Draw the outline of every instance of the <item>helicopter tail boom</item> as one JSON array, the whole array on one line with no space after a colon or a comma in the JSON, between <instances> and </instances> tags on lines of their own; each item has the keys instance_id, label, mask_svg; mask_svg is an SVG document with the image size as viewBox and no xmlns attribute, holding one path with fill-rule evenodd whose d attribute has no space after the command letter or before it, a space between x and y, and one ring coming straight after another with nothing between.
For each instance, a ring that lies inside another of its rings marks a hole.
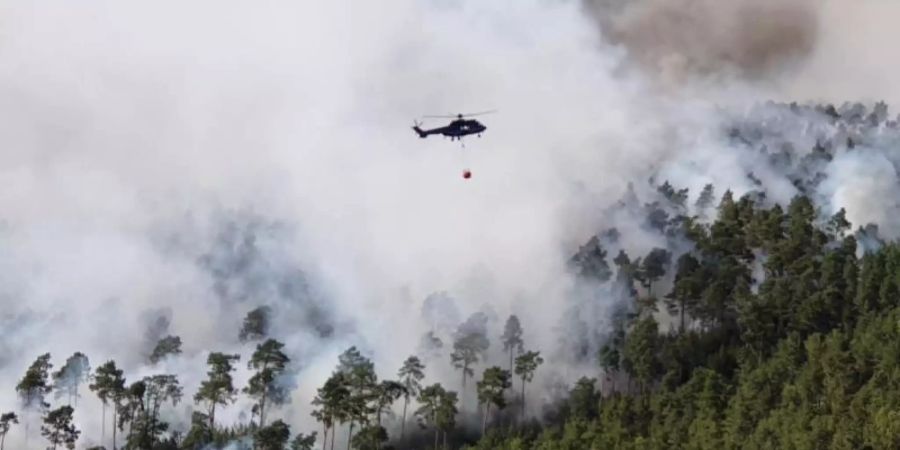
<instances>
[{"instance_id":1,"label":"helicopter tail boom","mask_svg":"<svg viewBox=\"0 0 900 450\"><path fill-rule=\"evenodd\" d=\"M420 138L425 138L429 135L434 133L436 131L434 130L424 130L420 128L420 124L421 125L418 121L414 121L414 124L412 128L417 134Z\"/></svg>"}]
</instances>

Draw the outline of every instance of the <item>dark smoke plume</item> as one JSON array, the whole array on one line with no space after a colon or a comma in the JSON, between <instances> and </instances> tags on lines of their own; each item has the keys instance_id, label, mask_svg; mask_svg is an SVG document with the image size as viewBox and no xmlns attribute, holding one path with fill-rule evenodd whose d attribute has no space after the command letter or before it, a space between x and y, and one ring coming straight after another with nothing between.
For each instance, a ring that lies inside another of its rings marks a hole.
<instances>
[{"instance_id":1,"label":"dark smoke plume","mask_svg":"<svg viewBox=\"0 0 900 450\"><path fill-rule=\"evenodd\" d=\"M808 0L740 0L729 1L707 0L585 0L587 8L607 39L626 48L632 58L642 67L668 78L690 76L735 76L753 81L796 66L813 52L819 32L819 23L815 3Z\"/></svg>"}]
</instances>

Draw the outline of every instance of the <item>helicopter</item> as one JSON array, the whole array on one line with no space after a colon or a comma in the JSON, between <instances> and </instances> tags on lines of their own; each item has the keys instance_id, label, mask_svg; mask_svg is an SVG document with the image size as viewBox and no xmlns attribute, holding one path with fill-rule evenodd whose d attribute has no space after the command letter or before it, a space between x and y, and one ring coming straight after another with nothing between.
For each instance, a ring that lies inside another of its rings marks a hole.
<instances>
[{"instance_id":1,"label":"helicopter","mask_svg":"<svg viewBox=\"0 0 900 450\"><path fill-rule=\"evenodd\" d=\"M468 117L496 112L492 110L475 113L450 115L444 115L422 116L426 118L452 118L456 119L446 126L430 129L423 130L420 126L421 124L415 121L412 129L417 133L420 138L425 138L430 135L435 134L439 134L452 139L450 140L460 140L465 136L475 134L480 138L482 133L486 130L486 126L474 119L464 119L464 117Z\"/></svg>"}]
</instances>

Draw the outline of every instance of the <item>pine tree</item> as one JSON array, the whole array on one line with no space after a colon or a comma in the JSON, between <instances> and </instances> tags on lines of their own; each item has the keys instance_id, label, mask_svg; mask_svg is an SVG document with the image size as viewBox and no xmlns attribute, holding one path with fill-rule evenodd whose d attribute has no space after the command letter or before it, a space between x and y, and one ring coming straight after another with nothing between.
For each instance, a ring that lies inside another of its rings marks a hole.
<instances>
[{"instance_id":1,"label":"pine tree","mask_svg":"<svg viewBox=\"0 0 900 450\"><path fill-rule=\"evenodd\" d=\"M312 416L318 421L322 423L324 428L324 433L323 450L327 442L329 433L336 422L342 422L345 420L344 405L348 403L351 395L348 377L342 372L339 371L332 374L323 386L317 390L317 394L312 403L317 409L312 412ZM332 431L332 449L334 444L334 434Z\"/></svg>"},{"instance_id":2,"label":"pine tree","mask_svg":"<svg viewBox=\"0 0 900 450\"><path fill-rule=\"evenodd\" d=\"M365 422L372 410L367 403L376 398L377 377L374 370L374 364L367 358L363 356L354 345L339 356L339 364L337 370L345 375L350 394L342 408L343 413L350 422L348 433L348 449L352 439L354 426L358 423Z\"/></svg>"},{"instance_id":3,"label":"pine tree","mask_svg":"<svg viewBox=\"0 0 900 450\"><path fill-rule=\"evenodd\" d=\"M18 424L18 417L15 413L11 412L7 412L0 415L0 450L4 449L5 440L6 434L10 431L11 425Z\"/></svg>"},{"instance_id":4,"label":"pine tree","mask_svg":"<svg viewBox=\"0 0 900 450\"><path fill-rule=\"evenodd\" d=\"M614 381L616 376L621 368L621 344L619 343L612 342L603 345L598 353L599 363L608 379L612 379L613 383L611 389L612 393L616 390Z\"/></svg>"},{"instance_id":5,"label":"pine tree","mask_svg":"<svg viewBox=\"0 0 900 450\"><path fill-rule=\"evenodd\" d=\"M207 361L210 369L207 373L208 378L202 382L198 391L193 398L195 402L205 402L207 406L207 413L209 420L209 430L215 430L215 410L217 405L228 405L234 401L238 391L234 386L231 373L235 370L233 364L241 359L239 355L230 355L214 352L209 354Z\"/></svg>"},{"instance_id":6,"label":"pine tree","mask_svg":"<svg viewBox=\"0 0 900 450\"><path fill-rule=\"evenodd\" d=\"M419 353L422 354L424 359L431 359L439 357L442 349L444 345L442 340L435 335L433 331L428 331L427 333L423 334L420 340L418 348L419 348Z\"/></svg>"},{"instance_id":7,"label":"pine tree","mask_svg":"<svg viewBox=\"0 0 900 450\"><path fill-rule=\"evenodd\" d=\"M285 450L287 444L290 438L290 427L281 420L276 420L268 426L260 426L254 434L255 440L255 449L260 450Z\"/></svg>"},{"instance_id":8,"label":"pine tree","mask_svg":"<svg viewBox=\"0 0 900 450\"><path fill-rule=\"evenodd\" d=\"M174 356L182 353L181 347L182 343L181 338L177 336L168 335L160 339L155 346L149 358L150 364L156 364L169 356Z\"/></svg>"},{"instance_id":9,"label":"pine tree","mask_svg":"<svg viewBox=\"0 0 900 450\"><path fill-rule=\"evenodd\" d=\"M385 411L390 412L390 406L397 400L405 395L405 388L403 384L392 380L383 380L377 387L375 393L376 415L377 419L376 424L381 427L382 422L381 420L382 416Z\"/></svg>"},{"instance_id":10,"label":"pine tree","mask_svg":"<svg viewBox=\"0 0 900 450\"><path fill-rule=\"evenodd\" d=\"M185 436L180 448L185 449L202 449L207 448L215 431L209 428L209 419L207 415L198 411L193 411L191 417L191 427Z\"/></svg>"},{"instance_id":11,"label":"pine tree","mask_svg":"<svg viewBox=\"0 0 900 450\"><path fill-rule=\"evenodd\" d=\"M139 432L141 431L141 419L147 408L145 401L145 396L147 388L145 381L143 379L132 383L127 387L121 400L121 404L118 405L119 413L118 423L116 425L120 430L124 431L124 427L127 422L129 428L126 434L126 448L131 445L134 439L135 426L136 424Z\"/></svg>"},{"instance_id":12,"label":"pine tree","mask_svg":"<svg viewBox=\"0 0 900 450\"><path fill-rule=\"evenodd\" d=\"M125 393L125 380L122 370L117 368L114 361L110 360L97 368L93 378L93 383L89 385L89 389L95 393L101 401L103 406L102 425L101 437L105 434L105 411L109 402L112 401L113 407L113 415L112 419L113 427L113 450L116 450L116 444L117 414L119 410L120 403Z\"/></svg>"},{"instance_id":13,"label":"pine tree","mask_svg":"<svg viewBox=\"0 0 900 450\"><path fill-rule=\"evenodd\" d=\"M267 306L261 306L252 310L246 315L239 333L239 340L242 342L247 342L261 340L268 336L269 328L270 324L271 308Z\"/></svg>"},{"instance_id":14,"label":"pine tree","mask_svg":"<svg viewBox=\"0 0 900 450\"><path fill-rule=\"evenodd\" d=\"M650 252L643 260L643 264L641 268L642 277L645 282L645 286L648 290L650 297L654 297L652 288L654 282L664 276L671 260L671 253L664 249L660 248L653 248Z\"/></svg>"},{"instance_id":15,"label":"pine tree","mask_svg":"<svg viewBox=\"0 0 900 450\"><path fill-rule=\"evenodd\" d=\"M16 389L24 411L26 412L42 412L50 406L45 400L46 395L51 392L52 387L48 379L52 366L49 353L45 353L37 358L27 370L21 381L17 384ZM26 442L29 435L29 428L30 422L25 417L26 437Z\"/></svg>"},{"instance_id":16,"label":"pine tree","mask_svg":"<svg viewBox=\"0 0 900 450\"><path fill-rule=\"evenodd\" d=\"M489 347L489 341L486 336L485 324L488 319L481 314L476 314L471 317L458 328L454 337L453 351L450 356L453 367L462 371L462 391L465 392L466 381L468 377L472 376L474 372L471 366L479 361Z\"/></svg>"},{"instance_id":17,"label":"pine tree","mask_svg":"<svg viewBox=\"0 0 900 450\"><path fill-rule=\"evenodd\" d=\"M596 379L585 377L581 377L569 393L568 404L569 414L574 417L588 420L592 420L596 418L598 414L597 410L599 395L595 387Z\"/></svg>"},{"instance_id":18,"label":"pine tree","mask_svg":"<svg viewBox=\"0 0 900 450\"><path fill-rule=\"evenodd\" d=\"M316 440L317 436L317 432L313 432L307 435L302 433L297 434L291 441L290 446L290 450L313 450Z\"/></svg>"},{"instance_id":19,"label":"pine tree","mask_svg":"<svg viewBox=\"0 0 900 450\"><path fill-rule=\"evenodd\" d=\"M401 427L401 441L405 435L405 430L407 410L410 398L418 396L421 387L420 383L424 377L424 371L425 367L421 362L417 356L410 356L404 361L403 365L398 372L398 377L404 388L404 403Z\"/></svg>"},{"instance_id":20,"label":"pine tree","mask_svg":"<svg viewBox=\"0 0 900 450\"><path fill-rule=\"evenodd\" d=\"M646 392L646 388L659 371L658 352L659 335L657 322L651 317L647 317L636 322L635 326L625 341L624 356L625 367L638 380L642 396Z\"/></svg>"},{"instance_id":21,"label":"pine tree","mask_svg":"<svg viewBox=\"0 0 900 450\"><path fill-rule=\"evenodd\" d=\"M439 437L438 414L441 408L442 403L445 399L446 393L445 389L439 384L433 384L421 390L417 399L420 406L414 413L423 427L430 426L434 429L434 449L437 450Z\"/></svg>"},{"instance_id":22,"label":"pine tree","mask_svg":"<svg viewBox=\"0 0 900 450\"><path fill-rule=\"evenodd\" d=\"M52 389L52 385L48 383L49 372L52 367L50 360L50 354L46 353L38 357L27 370L25 375L16 387L16 389L26 409L37 407L42 407L46 404L45 397Z\"/></svg>"},{"instance_id":23,"label":"pine tree","mask_svg":"<svg viewBox=\"0 0 900 450\"><path fill-rule=\"evenodd\" d=\"M611 278L612 272L606 260L607 253L597 236L593 236L584 246L580 247L577 253L573 256L569 262L580 277L586 280L591 280L601 283L605 283Z\"/></svg>"},{"instance_id":24,"label":"pine tree","mask_svg":"<svg viewBox=\"0 0 900 450\"><path fill-rule=\"evenodd\" d=\"M456 416L458 413L457 405L458 397L457 393L453 391L444 391L440 397L435 416L435 425L437 429L443 432L444 442L444 448L447 448L447 433L455 427L456 423Z\"/></svg>"},{"instance_id":25,"label":"pine tree","mask_svg":"<svg viewBox=\"0 0 900 450\"><path fill-rule=\"evenodd\" d=\"M616 257L612 260L617 267L616 278L616 286L623 291L624 295L630 298L636 297L637 293L634 287L634 282L639 276L640 260L632 261L624 250L620 250Z\"/></svg>"},{"instance_id":26,"label":"pine tree","mask_svg":"<svg viewBox=\"0 0 900 450\"><path fill-rule=\"evenodd\" d=\"M676 265L676 272L673 289L670 294L666 296L666 303L670 312L679 314L679 330L682 334L685 329L685 317L688 311L693 311L701 294L704 287L704 281L700 263L695 257L688 253L685 253L678 258Z\"/></svg>"},{"instance_id":27,"label":"pine tree","mask_svg":"<svg viewBox=\"0 0 900 450\"><path fill-rule=\"evenodd\" d=\"M70 406L66 405L54 410L48 411L43 420L44 424L41 428L41 434L49 440L54 450L60 445L64 445L69 449L75 449L75 444L81 432L73 425L72 421L74 409Z\"/></svg>"},{"instance_id":28,"label":"pine tree","mask_svg":"<svg viewBox=\"0 0 900 450\"><path fill-rule=\"evenodd\" d=\"M521 411L522 417L520 418L524 421L526 408L525 393L526 384L532 381L535 371L544 361L539 352L532 351L528 351L517 357L515 361L515 374L519 376L522 380L521 397L521 402L522 406Z\"/></svg>"},{"instance_id":29,"label":"pine tree","mask_svg":"<svg viewBox=\"0 0 900 450\"><path fill-rule=\"evenodd\" d=\"M657 192L661 194L665 199L669 201L671 205L677 209L682 210L685 208L689 190L685 188L676 191L669 181L665 181L663 185L657 187Z\"/></svg>"},{"instance_id":30,"label":"pine tree","mask_svg":"<svg viewBox=\"0 0 900 450\"><path fill-rule=\"evenodd\" d=\"M714 188L712 184L705 185L698 198L695 204L698 210L700 210L701 214L707 209L713 205L714 199Z\"/></svg>"},{"instance_id":31,"label":"pine tree","mask_svg":"<svg viewBox=\"0 0 900 450\"><path fill-rule=\"evenodd\" d=\"M268 339L262 344L258 345L248 364L249 369L255 370L254 375L250 378L248 386L244 388L243 392L256 399L260 418L260 427L264 427L268 402L277 405L283 404L288 396L287 390L278 381L278 377L283 374L290 360L283 351L284 344L273 339Z\"/></svg>"},{"instance_id":32,"label":"pine tree","mask_svg":"<svg viewBox=\"0 0 900 450\"><path fill-rule=\"evenodd\" d=\"M88 381L90 376L90 364L87 356L80 352L77 352L68 358L64 366L58 371L53 373L54 387L56 391L55 398L66 396L69 405L76 404L77 406L78 391L81 384Z\"/></svg>"},{"instance_id":33,"label":"pine tree","mask_svg":"<svg viewBox=\"0 0 900 450\"><path fill-rule=\"evenodd\" d=\"M481 379L477 384L478 399L484 408L482 427L482 436L485 433L487 421L491 411L491 406L495 406L499 411L506 407L506 401L503 394L511 385L510 374L511 373L496 366L488 368L485 370Z\"/></svg>"},{"instance_id":34,"label":"pine tree","mask_svg":"<svg viewBox=\"0 0 900 450\"><path fill-rule=\"evenodd\" d=\"M174 374L160 374L144 377L141 381L143 389L135 392L142 391L140 401L141 407L139 411L134 411L131 418L132 424L137 426L137 433L130 433L129 440L129 448L154 448L160 441L161 434L168 429L168 424L159 421L160 409L164 403L169 402L174 406L179 403L183 395L183 390Z\"/></svg>"},{"instance_id":35,"label":"pine tree","mask_svg":"<svg viewBox=\"0 0 900 450\"><path fill-rule=\"evenodd\" d=\"M826 230L831 240L840 240L844 238L847 231L849 231L851 227L851 223L846 219L846 211L844 208L840 208L840 210L832 216L826 226Z\"/></svg>"},{"instance_id":36,"label":"pine tree","mask_svg":"<svg viewBox=\"0 0 900 450\"><path fill-rule=\"evenodd\" d=\"M523 331L519 320L516 315L510 315L506 322L504 329L504 332L501 338L503 345L504 351L508 352L509 356L509 371L511 372L513 368L514 350L517 354L521 354L523 350L523 338L522 340Z\"/></svg>"},{"instance_id":37,"label":"pine tree","mask_svg":"<svg viewBox=\"0 0 900 450\"><path fill-rule=\"evenodd\" d=\"M664 232L669 221L669 214L662 207L659 202L652 202L644 206L646 217L645 225L658 232L662 233Z\"/></svg>"},{"instance_id":38,"label":"pine tree","mask_svg":"<svg viewBox=\"0 0 900 450\"><path fill-rule=\"evenodd\" d=\"M360 430L353 438L352 443L353 448L361 450L380 450L384 442L387 442L388 438L387 430L380 425L365 425Z\"/></svg>"}]
</instances>

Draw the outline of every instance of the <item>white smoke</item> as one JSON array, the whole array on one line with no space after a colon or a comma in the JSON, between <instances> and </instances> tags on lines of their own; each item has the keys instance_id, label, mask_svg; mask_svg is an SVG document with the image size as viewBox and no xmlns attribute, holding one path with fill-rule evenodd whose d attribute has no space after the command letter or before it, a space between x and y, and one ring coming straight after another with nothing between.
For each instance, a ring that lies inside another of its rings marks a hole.
<instances>
[{"instance_id":1,"label":"white smoke","mask_svg":"<svg viewBox=\"0 0 900 450\"><path fill-rule=\"evenodd\" d=\"M174 430L186 430L192 397L205 375L208 351L243 354L235 381L243 387L249 375L245 365L252 347L236 341L242 315L260 304L277 304L286 314L273 331L297 365L292 402L269 416L284 418L296 432L320 429L309 416L311 399L347 346L356 345L374 359L381 378L390 378L432 325L420 319L423 300L433 292L448 291L462 319L480 310L498 317L490 337L495 352L505 316L514 312L522 320L527 348L550 353L566 329L558 328L572 283L564 264L574 250L603 226L629 226L603 213L625 190L626 183L655 175L697 192L708 182L743 193L753 188L745 176L748 168L777 190L777 201L789 201L793 188L748 152L736 152L716 134L720 113L705 103L653 91L639 73L618 71L631 63L627 50L607 45L579 2L501 1L284 2L161 1L143 4L93 0L80 2L6 2L0 9L0 245L0 381L0 410L16 408L15 384L36 355L50 351L56 369L76 350L88 354L94 367L115 358L130 382L152 373L177 373L186 393L182 403L169 411ZM501 112L482 118L488 132L461 145L434 138L421 140L407 127L421 114L447 114L492 108ZM167 333L181 336L185 353L151 368L146 363L146 313L171 311ZM82 446L100 444L100 404L85 389L76 414ZM456 388L458 378L446 359L429 365L427 379ZM10 448L42 448L35 423L26 447L22 425L6 438ZM249 399L217 412L219 423L236 423L249 412ZM654 246L636 229L622 237L642 252ZM836 201L852 201L870 188L834 188ZM302 270L311 288L278 290ZM257 220L263 228L227 233ZM248 236L254 238L247 257L239 243ZM459 177L463 168L472 168L472 180ZM216 251L230 252L217 267ZM599 319L608 309L591 305ZM566 366L566 378L580 375Z\"/></svg>"}]
</instances>

